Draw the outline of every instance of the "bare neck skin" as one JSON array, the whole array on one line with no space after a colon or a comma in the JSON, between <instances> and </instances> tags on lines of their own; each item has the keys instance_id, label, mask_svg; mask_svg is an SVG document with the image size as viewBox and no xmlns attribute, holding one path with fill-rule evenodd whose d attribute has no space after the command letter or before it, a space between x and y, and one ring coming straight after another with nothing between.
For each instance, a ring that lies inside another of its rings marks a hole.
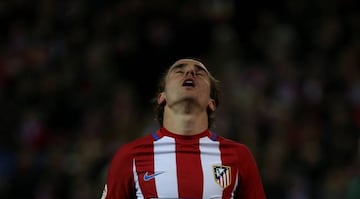
<instances>
[{"instance_id":1,"label":"bare neck skin","mask_svg":"<svg viewBox=\"0 0 360 199\"><path fill-rule=\"evenodd\" d=\"M200 133L204 131L208 128L208 119L206 109L203 108L191 101L185 101L177 103L171 106L166 105L164 111L163 127L176 134L183 135L195 135Z\"/></svg>"}]
</instances>

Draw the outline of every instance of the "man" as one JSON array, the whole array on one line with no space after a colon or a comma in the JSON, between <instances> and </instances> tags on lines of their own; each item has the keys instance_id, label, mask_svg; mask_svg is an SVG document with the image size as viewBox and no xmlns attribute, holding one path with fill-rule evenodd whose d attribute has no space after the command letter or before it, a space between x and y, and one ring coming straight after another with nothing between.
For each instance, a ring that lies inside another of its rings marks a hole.
<instances>
[{"instance_id":1,"label":"man","mask_svg":"<svg viewBox=\"0 0 360 199\"><path fill-rule=\"evenodd\" d=\"M160 86L160 93L157 95L159 130L125 145L118 150L111 163L102 199L152 198L190 198L194 199L207 198L219 198L264 199L265 197L261 180L254 158L246 146L224 138L209 130L214 120L214 112L219 103L219 91L218 82L201 62L191 59L182 59L175 62L168 70Z\"/></svg>"}]
</instances>

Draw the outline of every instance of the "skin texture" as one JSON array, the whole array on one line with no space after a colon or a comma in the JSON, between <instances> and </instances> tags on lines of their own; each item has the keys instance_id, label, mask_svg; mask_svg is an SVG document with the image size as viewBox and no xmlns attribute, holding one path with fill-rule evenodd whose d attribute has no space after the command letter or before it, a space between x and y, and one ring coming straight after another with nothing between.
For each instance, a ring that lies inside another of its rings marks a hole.
<instances>
[{"instance_id":1,"label":"skin texture","mask_svg":"<svg viewBox=\"0 0 360 199\"><path fill-rule=\"evenodd\" d=\"M204 65L200 62L192 59L181 59L173 64L168 71L165 81L165 90L158 95L158 103L161 104L165 103L163 127L173 132L176 132L181 135L193 135L208 129L207 109L210 108L213 112L216 108L215 100L210 98L210 80L208 71ZM184 86L184 81L191 81L193 86Z\"/></svg>"}]
</instances>

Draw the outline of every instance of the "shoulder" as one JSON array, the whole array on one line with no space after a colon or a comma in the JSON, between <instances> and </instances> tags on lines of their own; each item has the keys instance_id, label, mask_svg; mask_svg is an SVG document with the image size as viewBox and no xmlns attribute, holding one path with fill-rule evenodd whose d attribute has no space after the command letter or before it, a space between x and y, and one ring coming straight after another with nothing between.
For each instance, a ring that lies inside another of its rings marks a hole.
<instances>
[{"instance_id":1,"label":"shoulder","mask_svg":"<svg viewBox=\"0 0 360 199\"><path fill-rule=\"evenodd\" d=\"M136 154L146 150L147 147L146 146L152 145L153 139L152 135L149 134L142 137L136 139L120 146L117 150L113 158L113 162L121 162L125 160L132 160L136 155Z\"/></svg>"},{"instance_id":2,"label":"shoulder","mask_svg":"<svg viewBox=\"0 0 360 199\"><path fill-rule=\"evenodd\" d=\"M217 139L220 143L220 144L224 146L234 148L232 149L243 150L249 150L247 146L244 144L240 142L227 138L226 138L222 136L217 135Z\"/></svg>"},{"instance_id":3,"label":"shoulder","mask_svg":"<svg viewBox=\"0 0 360 199\"><path fill-rule=\"evenodd\" d=\"M219 141L220 145L220 146L223 150L230 151L234 153L236 153L237 156L248 156L246 157L252 156L251 150L250 150L248 146L240 142L226 138L221 136L217 136L217 140Z\"/></svg>"}]
</instances>

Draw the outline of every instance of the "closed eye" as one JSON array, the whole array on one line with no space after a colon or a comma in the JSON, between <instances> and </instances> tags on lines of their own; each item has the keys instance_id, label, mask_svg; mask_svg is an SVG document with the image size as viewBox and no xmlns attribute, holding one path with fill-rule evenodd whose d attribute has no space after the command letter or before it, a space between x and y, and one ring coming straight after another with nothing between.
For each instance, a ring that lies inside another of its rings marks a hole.
<instances>
[{"instance_id":1,"label":"closed eye","mask_svg":"<svg viewBox=\"0 0 360 199\"><path fill-rule=\"evenodd\" d=\"M203 70L198 70L198 72L197 70L195 74L198 76L205 76L208 74Z\"/></svg>"},{"instance_id":2,"label":"closed eye","mask_svg":"<svg viewBox=\"0 0 360 199\"><path fill-rule=\"evenodd\" d=\"M203 72L196 72L196 75L199 76L204 76L206 74Z\"/></svg>"}]
</instances>

